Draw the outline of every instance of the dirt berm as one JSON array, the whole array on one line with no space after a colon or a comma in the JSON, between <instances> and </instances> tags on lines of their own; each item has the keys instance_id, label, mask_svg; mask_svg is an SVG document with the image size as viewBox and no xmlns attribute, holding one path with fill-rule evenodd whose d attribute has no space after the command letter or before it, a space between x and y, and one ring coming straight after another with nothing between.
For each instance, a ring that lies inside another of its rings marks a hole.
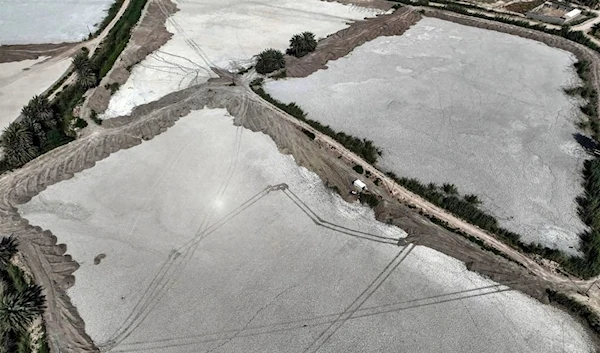
<instances>
[{"instance_id":1,"label":"dirt berm","mask_svg":"<svg viewBox=\"0 0 600 353\"><path fill-rule=\"evenodd\" d=\"M303 57L297 58L286 54L286 77L305 77L313 73L318 70L327 68L326 63L331 60L335 60L345 56L357 47L365 43L381 36L388 36L401 35L421 18L419 13L407 7L398 10L390 14L386 14L353 23L347 28L339 31L319 41L317 50Z\"/></svg>"}]
</instances>

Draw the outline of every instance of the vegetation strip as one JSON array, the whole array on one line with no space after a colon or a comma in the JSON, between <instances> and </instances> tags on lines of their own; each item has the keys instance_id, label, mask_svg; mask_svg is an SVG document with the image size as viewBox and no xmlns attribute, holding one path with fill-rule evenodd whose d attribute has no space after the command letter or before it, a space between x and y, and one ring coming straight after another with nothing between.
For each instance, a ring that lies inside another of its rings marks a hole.
<instances>
[{"instance_id":1,"label":"vegetation strip","mask_svg":"<svg viewBox=\"0 0 600 353\"><path fill-rule=\"evenodd\" d=\"M584 304L562 293L547 289L546 292L550 301L551 302L559 305L565 307L568 311L585 319L589 325L596 334L600 334L600 317L592 310Z\"/></svg>"},{"instance_id":2,"label":"vegetation strip","mask_svg":"<svg viewBox=\"0 0 600 353\"><path fill-rule=\"evenodd\" d=\"M17 252L17 241L13 236L1 238L0 243L0 353L42 353L49 352L43 329L36 331L35 320L40 318L45 308L45 300L40 286L33 283L33 279L28 276L16 265L12 261Z\"/></svg>"},{"instance_id":3,"label":"vegetation strip","mask_svg":"<svg viewBox=\"0 0 600 353\"><path fill-rule=\"evenodd\" d=\"M88 124L81 119L74 119L73 114L74 108L84 101L84 94L91 88L97 87L100 81L110 70L118 57L128 44L132 30L140 18L147 0L131 0L127 8L93 55L90 60L87 50L82 50L73 60L74 69L78 77L77 82L73 85L65 87L56 97L54 101L49 102L47 97L36 96L22 109L23 121L13 121L5 130L0 138L0 145L4 151L4 155L0 163L0 172L20 167L38 156L73 140L75 136L75 129L84 127ZM119 6L113 5L118 13Z\"/></svg>"},{"instance_id":4,"label":"vegetation strip","mask_svg":"<svg viewBox=\"0 0 600 353\"><path fill-rule=\"evenodd\" d=\"M333 138L371 164L377 163L378 157L382 155L382 150L374 145L372 141L348 135L342 132L337 132L328 126L324 125L317 121L306 118L306 113L295 103L285 104L275 99L266 92L262 87L262 79L252 81L251 87L254 92L270 103L301 121L305 122L317 130Z\"/></svg>"}]
</instances>

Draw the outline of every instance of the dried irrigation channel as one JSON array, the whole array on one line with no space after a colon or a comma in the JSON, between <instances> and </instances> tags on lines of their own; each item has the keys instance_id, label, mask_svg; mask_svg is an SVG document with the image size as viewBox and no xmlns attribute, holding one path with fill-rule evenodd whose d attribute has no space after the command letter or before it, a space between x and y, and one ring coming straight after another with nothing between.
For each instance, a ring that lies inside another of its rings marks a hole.
<instances>
[{"instance_id":1,"label":"dried irrigation channel","mask_svg":"<svg viewBox=\"0 0 600 353\"><path fill-rule=\"evenodd\" d=\"M560 351L563 347L582 352L591 347L580 342L581 330L565 315L467 271L462 263L421 247L406 247L369 241L318 227L288 197L294 198L307 213L312 213L293 194L283 195L293 190L321 219L321 226L350 222L346 228L362 228L361 232L382 235L389 228L373 220L367 208L348 204L325 190L318 176L296 167L294 161L281 155L267 137L259 134L244 134L243 128L233 128L220 111L195 111L162 136L131 150L120 152L70 180L49 188L20 209L39 224L49 224L62 237L70 238L75 257L83 259L77 285L70 290L76 303L79 295L103 298L81 300L80 309L93 336L98 329L107 348L116 351L151 351L159 348L172 352L225 347L229 351L264 351L265 346L277 351L283 346L307 352L321 347L335 351L364 351L369 346L385 352L400 348L434 350L442 346L452 350L527 349L532 345L543 351ZM83 140L96 145L108 136L151 136L194 108L227 106L237 123L273 135L279 146L299 157L295 160L334 173L341 163L270 109L254 101L238 87L192 88L135 110L133 117L121 120L122 125ZM210 224L250 199L255 192L284 179L289 186L266 190L269 194L209 236ZM178 275L162 277L156 260L157 251L183 272ZM140 275L123 274L123 266L135 271L154 270L163 280L152 285L152 274ZM537 344L514 338L516 332L526 332L538 326L546 329L530 331ZM203 241L195 254L184 249L172 251L174 243L192 244ZM25 201L35 193L16 188L15 200ZM105 184L111 177L132 183L112 183L115 192L105 193ZM418 344L405 344L394 337L400 324L406 338ZM570 330L571 341L560 339L561 322ZM82 161L90 146L79 149L70 159ZM293 329L289 318L306 318L300 329ZM435 341L423 339L441 331L452 333ZM107 254L99 265L92 265L92 258L101 251ZM520 326L526 317L542 318L538 324ZM490 328L482 337L472 337L476 328ZM346 170L341 173L340 187L349 183ZM79 238L91 229L94 234L84 243ZM203 298L191 311L188 305L197 297ZM466 305L440 305L467 299ZM201 232L191 239L189 230L201 228ZM168 329L179 334L173 338L165 334ZM124 305L131 310L106 310ZM197 335L197 330L207 331L209 336ZM140 286L148 291L136 296ZM115 274L127 277L115 282ZM122 322L125 329L113 332ZM60 164L76 168L79 163ZM148 168L147 161L161 168ZM178 317L164 324L165 317ZM141 283L132 283L131 275ZM179 192L165 192L175 187Z\"/></svg>"}]
</instances>

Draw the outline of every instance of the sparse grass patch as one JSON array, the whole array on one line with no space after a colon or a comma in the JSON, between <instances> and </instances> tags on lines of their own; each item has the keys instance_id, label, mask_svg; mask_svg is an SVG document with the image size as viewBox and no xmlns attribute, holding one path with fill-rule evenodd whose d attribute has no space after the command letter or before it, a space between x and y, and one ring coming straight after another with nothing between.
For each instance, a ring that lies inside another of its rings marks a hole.
<instances>
[{"instance_id":1,"label":"sparse grass patch","mask_svg":"<svg viewBox=\"0 0 600 353\"><path fill-rule=\"evenodd\" d=\"M374 194L367 192L368 193L364 193L360 194L359 199L362 204L366 204L373 208L377 207L379 205L379 201L378 197Z\"/></svg>"},{"instance_id":2,"label":"sparse grass patch","mask_svg":"<svg viewBox=\"0 0 600 353\"><path fill-rule=\"evenodd\" d=\"M302 129L302 132L306 135L313 140L315 139L316 135L308 130L304 129Z\"/></svg>"}]
</instances>

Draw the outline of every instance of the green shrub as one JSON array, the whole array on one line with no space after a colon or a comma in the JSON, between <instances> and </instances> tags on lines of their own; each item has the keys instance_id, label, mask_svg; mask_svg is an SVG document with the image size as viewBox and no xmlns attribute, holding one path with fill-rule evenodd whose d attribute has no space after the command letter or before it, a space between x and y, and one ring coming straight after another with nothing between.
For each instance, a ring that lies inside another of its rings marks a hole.
<instances>
[{"instance_id":1,"label":"green shrub","mask_svg":"<svg viewBox=\"0 0 600 353\"><path fill-rule=\"evenodd\" d=\"M257 57L257 61L255 67L256 71L260 74L267 74L285 68L285 59L283 54L281 51L274 49L267 49L260 53Z\"/></svg>"},{"instance_id":2,"label":"green shrub","mask_svg":"<svg viewBox=\"0 0 600 353\"><path fill-rule=\"evenodd\" d=\"M315 50L317 46L317 42L313 33L309 32L302 32L304 33L294 35L290 40L290 45L287 50L287 54L292 55L298 57L302 57Z\"/></svg>"},{"instance_id":3,"label":"green shrub","mask_svg":"<svg viewBox=\"0 0 600 353\"><path fill-rule=\"evenodd\" d=\"M251 87L258 86L262 86L264 82L264 78L260 77L258 77L251 81L250 85Z\"/></svg>"},{"instance_id":4,"label":"green shrub","mask_svg":"<svg viewBox=\"0 0 600 353\"><path fill-rule=\"evenodd\" d=\"M105 88L111 92L111 95L115 93L119 89L120 85L118 82L112 82L114 83L106 84L105 83Z\"/></svg>"},{"instance_id":5,"label":"green shrub","mask_svg":"<svg viewBox=\"0 0 600 353\"><path fill-rule=\"evenodd\" d=\"M369 193L362 193L359 198L359 199L362 204L366 204L373 208L377 207L379 203L379 200L377 196L373 194Z\"/></svg>"},{"instance_id":6,"label":"green shrub","mask_svg":"<svg viewBox=\"0 0 600 353\"><path fill-rule=\"evenodd\" d=\"M316 136L314 136L316 135L308 130L304 129L302 129L302 132L306 135L313 140L314 140Z\"/></svg>"},{"instance_id":7,"label":"green shrub","mask_svg":"<svg viewBox=\"0 0 600 353\"><path fill-rule=\"evenodd\" d=\"M359 174L363 174L364 170L362 166L360 165L355 165L353 168L353 170L357 172Z\"/></svg>"}]
</instances>

